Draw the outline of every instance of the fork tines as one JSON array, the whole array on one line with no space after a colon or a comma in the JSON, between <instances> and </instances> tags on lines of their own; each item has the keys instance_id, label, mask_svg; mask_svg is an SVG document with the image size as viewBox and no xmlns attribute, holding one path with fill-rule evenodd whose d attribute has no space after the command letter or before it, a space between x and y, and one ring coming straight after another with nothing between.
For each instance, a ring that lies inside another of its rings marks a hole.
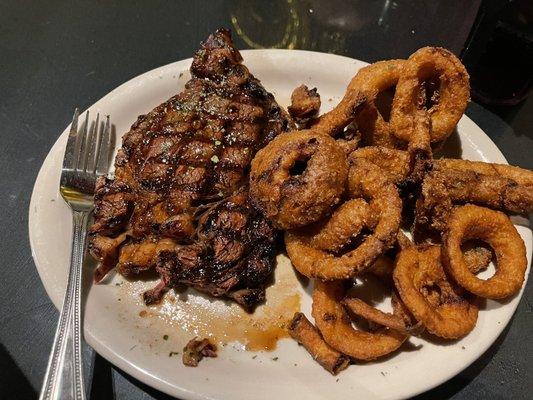
<instances>
[{"instance_id":1,"label":"fork tines","mask_svg":"<svg viewBox=\"0 0 533 400\"><path fill-rule=\"evenodd\" d=\"M105 123L101 121L98 113L94 122L89 127L89 111L86 111L85 120L79 130L78 128L79 110L76 109L73 117L63 163L63 171L68 170L91 175L102 175L107 173L109 165L111 140L110 129L110 121L109 116L106 116Z\"/></svg>"}]
</instances>

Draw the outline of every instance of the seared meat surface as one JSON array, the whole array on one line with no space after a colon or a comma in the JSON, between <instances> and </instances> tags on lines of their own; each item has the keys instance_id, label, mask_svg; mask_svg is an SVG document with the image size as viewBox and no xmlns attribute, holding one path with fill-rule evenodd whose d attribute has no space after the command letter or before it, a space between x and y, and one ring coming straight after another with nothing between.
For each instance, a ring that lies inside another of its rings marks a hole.
<instances>
[{"instance_id":1,"label":"seared meat surface","mask_svg":"<svg viewBox=\"0 0 533 400\"><path fill-rule=\"evenodd\" d=\"M183 91L145 115L140 116L123 138L122 146L115 159L115 179L101 177L98 181L95 196L94 223L90 229L90 253L101 263L95 274L95 281L99 281L113 268L123 275L130 277L147 270L155 270L161 275L161 283L144 295L147 303L157 302L168 288L180 284L187 284L212 295L231 298L245 306L250 306L264 298L264 287L273 269L275 252L276 232L263 217L250 206L246 184L251 160L257 151L281 132L293 127L292 120L242 63L241 55L233 46L229 32L221 29L209 37L195 55L190 69L192 77Z\"/></svg>"},{"instance_id":2,"label":"seared meat surface","mask_svg":"<svg viewBox=\"0 0 533 400\"><path fill-rule=\"evenodd\" d=\"M243 305L252 305L264 299L264 287L268 280L273 269L276 252L276 232L267 220L249 204L247 191L244 187L241 192L227 198L212 207L201 216L198 222L197 242L187 245L179 245L172 249L159 252L156 270L160 275L165 287L170 287L183 283L216 297L225 296L233 299ZM152 291L145 293L145 301L148 305L158 298L160 288L156 288L156 294Z\"/></svg>"}]
</instances>

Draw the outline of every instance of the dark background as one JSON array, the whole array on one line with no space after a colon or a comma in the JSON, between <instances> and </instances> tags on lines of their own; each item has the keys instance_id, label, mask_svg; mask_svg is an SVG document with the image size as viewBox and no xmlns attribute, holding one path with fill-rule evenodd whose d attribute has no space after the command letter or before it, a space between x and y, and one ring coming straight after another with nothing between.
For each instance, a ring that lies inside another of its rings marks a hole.
<instances>
[{"instance_id":1,"label":"dark background","mask_svg":"<svg viewBox=\"0 0 533 400\"><path fill-rule=\"evenodd\" d=\"M430 44L444 46L458 54L462 52L478 12L480 1L351 1L345 0L311 1L288 0L267 2L263 1L4 1L0 3L0 224L0 249L2 274L0 281L0 399L37 399L46 366L58 315L42 287L31 256L27 228L28 205L34 181L42 161L59 134L69 122L75 105L84 109L118 85L150 69L191 56L201 40L218 27L224 26L232 29L237 47L286 47L338 53L371 62L385 58L404 58L419 47ZM532 285L528 285L513 320L493 346L475 363L450 381L423 395L418 399L527 399L533 394L531 356L533 352ZM492 107L490 111L474 102L466 112L498 145L511 164L533 169L533 99L529 99L513 107ZM92 399L167 399L165 395L145 386L86 349L88 384Z\"/></svg>"}]
</instances>

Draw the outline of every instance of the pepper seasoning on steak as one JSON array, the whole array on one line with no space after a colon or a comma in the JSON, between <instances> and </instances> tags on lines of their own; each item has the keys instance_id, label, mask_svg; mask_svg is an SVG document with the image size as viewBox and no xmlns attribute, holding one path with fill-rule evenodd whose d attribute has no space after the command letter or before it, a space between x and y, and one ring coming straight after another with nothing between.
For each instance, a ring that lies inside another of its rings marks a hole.
<instances>
[{"instance_id":1,"label":"pepper seasoning on steak","mask_svg":"<svg viewBox=\"0 0 533 400\"><path fill-rule=\"evenodd\" d=\"M264 298L264 288L273 270L276 251L276 232L263 216L250 206L247 184L250 162L257 151L280 133L294 127L293 121L242 63L242 57L233 45L229 31L220 28L205 41L195 55L190 69L191 77L184 90L145 115L141 115L124 136L116 158L114 180L102 177L98 180L95 198L94 224L90 228L89 251L101 263L95 273L95 281L99 281L113 268L123 275L130 277L147 270L155 270L161 277L160 283L144 295L146 303L158 302L167 289L179 284L186 284L216 297L225 296L249 308Z\"/></svg>"}]
</instances>

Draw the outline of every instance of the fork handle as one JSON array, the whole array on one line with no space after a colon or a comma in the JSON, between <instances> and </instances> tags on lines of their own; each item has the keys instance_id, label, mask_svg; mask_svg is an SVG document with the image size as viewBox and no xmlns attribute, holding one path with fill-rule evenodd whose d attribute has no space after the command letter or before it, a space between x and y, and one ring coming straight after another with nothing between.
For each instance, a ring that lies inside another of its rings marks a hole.
<instances>
[{"instance_id":1,"label":"fork handle","mask_svg":"<svg viewBox=\"0 0 533 400\"><path fill-rule=\"evenodd\" d=\"M81 287L82 267L86 245L87 227L89 212L73 211L73 234L70 264L67 287L54 340L53 346L40 395L39 400L62 400L66 399L85 400L85 387L84 389L81 349Z\"/></svg>"}]
</instances>

